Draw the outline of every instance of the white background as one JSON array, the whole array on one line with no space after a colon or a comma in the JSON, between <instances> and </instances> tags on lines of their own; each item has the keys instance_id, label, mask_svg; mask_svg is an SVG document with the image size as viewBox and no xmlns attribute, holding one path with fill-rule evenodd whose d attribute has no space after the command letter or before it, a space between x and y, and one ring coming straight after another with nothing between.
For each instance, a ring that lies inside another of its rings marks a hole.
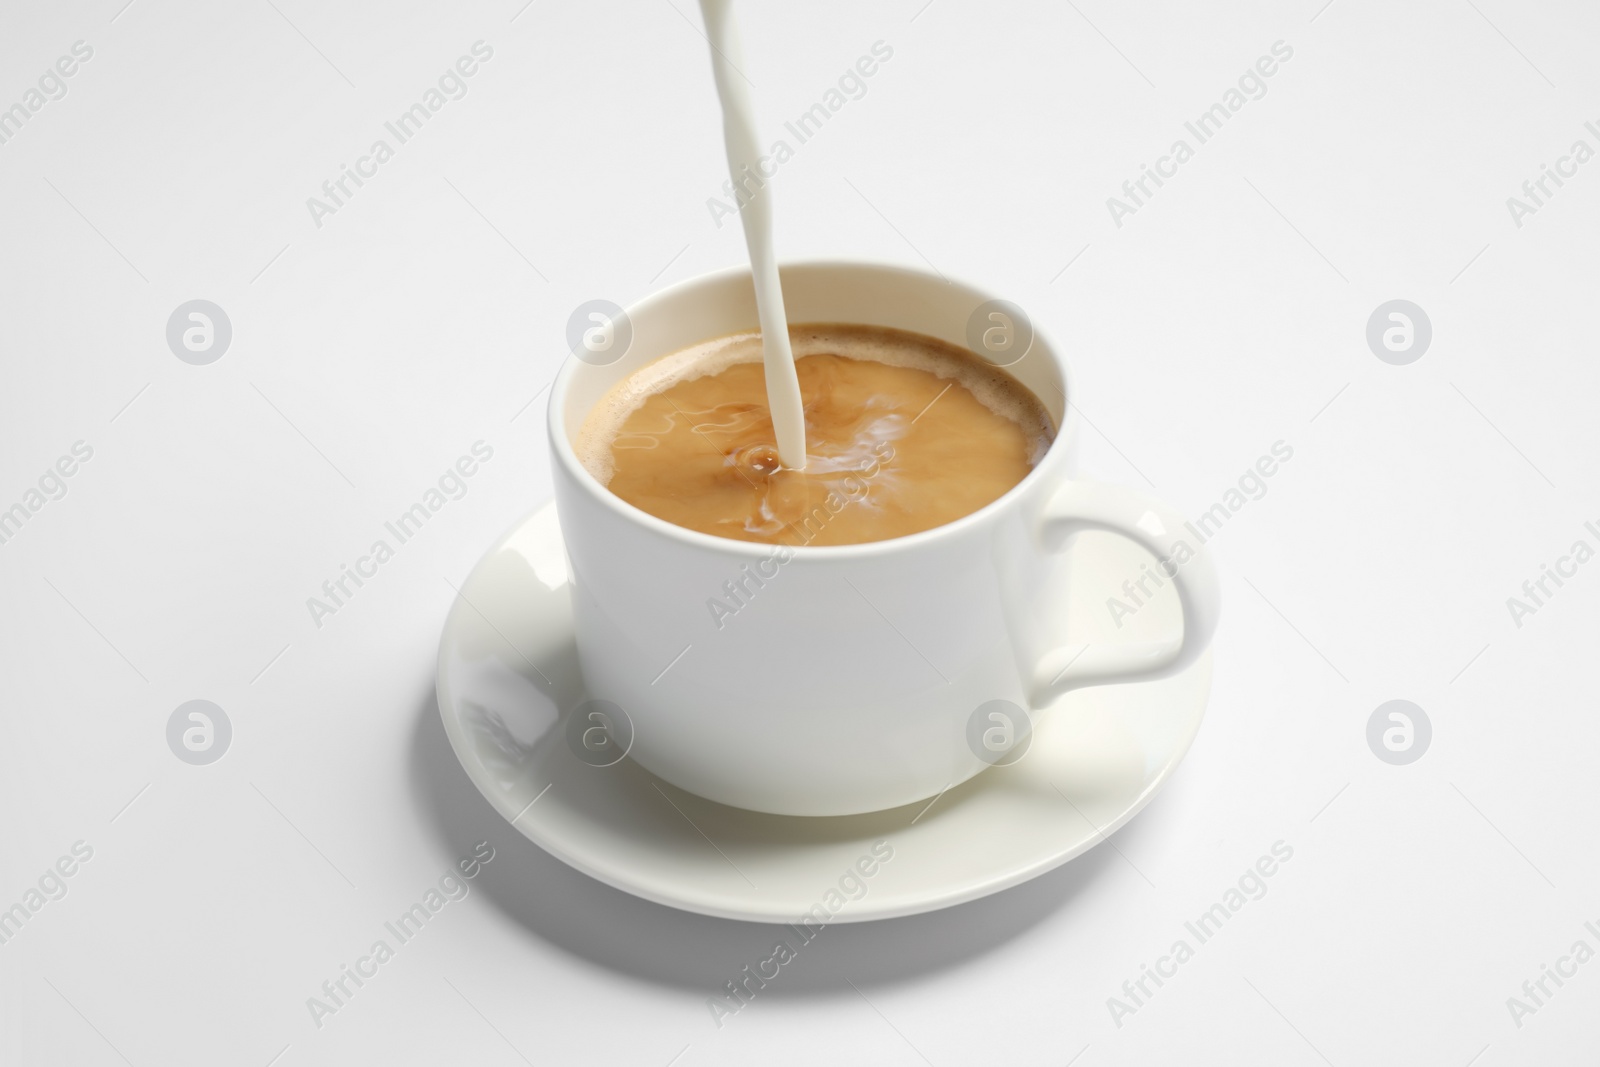
<instances>
[{"instance_id":1,"label":"white background","mask_svg":"<svg viewBox=\"0 0 1600 1067\"><path fill-rule=\"evenodd\" d=\"M504 529L550 496L541 392L560 364L568 313L597 296L618 302L743 257L739 227L715 225L705 203L725 177L706 46L689 0L416 4L106 2L7 6L0 16L0 106L10 106L78 39L95 54L0 152L0 509L14 504L80 439L94 456L0 551L0 640L7 684L0 728L0 909L17 902L80 839L94 855L0 952L0 1062L23 1064L603 1063L981 1063L1566 1064L1594 1054L1600 962L1589 962L1518 1028L1505 1002L1600 921L1594 663L1600 563L1590 563L1517 628L1505 602L1600 519L1593 319L1600 162L1589 163L1518 229L1505 202L1600 119L1599 12L1587 5L1464 0L1046 5L959 0L743 5L748 73L773 138L880 39L894 56L779 174L776 199L781 253L927 263L1017 300L1075 359L1087 468L1201 514L1279 439L1295 455L1212 543L1227 587L1210 714L1190 757L1160 798L1107 847L1014 891L938 914L828 931L747 1010L718 1030L705 999L772 945L774 930L675 913L587 880L524 841L482 802L448 751L433 703L432 654L455 584ZM482 839L498 850L486 872L320 1029L305 1001ZM305 602L479 439L495 458L334 617L314 625ZM1294 859L1138 1013L1115 1026L1106 1003L1279 839ZM1294 58L1135 215L1114 226L1105 202L1281 39ZM315 226L305 204L480 38L494 58L335 215ZM235 735L220 763L190 767L166 747L168 715L196 697L225 708ZM1367 316L1393 297L1423 306L1435 337L1418 363L1391 367L1366 347ZM1367 717L1394 697L1422 705L1435 733L1421 761L1391 767L1367 749ZM226 309L234 339L219 362L191 367L167 349L167 316L194 297Z\"/></svg>"}]
</instances>

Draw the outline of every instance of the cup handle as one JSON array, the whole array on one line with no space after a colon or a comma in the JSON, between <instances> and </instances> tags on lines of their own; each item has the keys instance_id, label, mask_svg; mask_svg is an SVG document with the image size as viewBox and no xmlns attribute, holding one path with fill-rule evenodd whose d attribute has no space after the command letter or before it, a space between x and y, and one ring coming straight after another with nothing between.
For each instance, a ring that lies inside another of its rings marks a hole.
<instances>
[{"instance_id":1,"label":"cup handle","mask_svg":"<svg viewBox=\"0 0 1600 1067\"><path fill-rule=\"evenodd\" d=\"M1183 632L1174 638L1155 642L1075 645L1051 650L1042 657L1034 672L1031 689L1032 707L1039 708L1067 691L1088 686L1159 679L1177 673L1192 664L1211 642L1220 614L1220 586L1207 548L1187 531L1184 519L1165 505L1126 487L1088 481L1069 481L1060 487L1043 509L1039 536L1046 551L1059 552L1070 535L1087 530L1106 530L1134 540L1157 557L1160 577L1173 581L1182 607Z\"/></svg>"}]
</instances>

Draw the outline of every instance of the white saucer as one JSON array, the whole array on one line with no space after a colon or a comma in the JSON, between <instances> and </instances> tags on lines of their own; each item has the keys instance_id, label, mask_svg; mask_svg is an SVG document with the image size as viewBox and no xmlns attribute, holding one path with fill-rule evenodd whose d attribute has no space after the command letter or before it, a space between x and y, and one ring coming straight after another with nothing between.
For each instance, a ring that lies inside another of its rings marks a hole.
<instances>
[{"instance_id":1,"label":"white saucer","mask_svg":"<svg viewBox=\"0 0 1600 1067\"><path fill-rule=\"evenodd\" d=\"M667 785L626 758L609 767L593 767L573 754L560 716L585 700L573 642L565 552L553 504L526 518L480 560L461 588L444 627L438 661L437 692L443 723L456 755L487 800L529 839L578 870L624 891L673 907L738 920L791 923L821 902L833 922L870 920L925 912L985 896L1035 877L1085 852L1134 816L1147 803L1185 755L1203 717L1211 676L1209 652L1187 671L1164 681L1086 689L1069 694L1036 718L1032 747L1015 766L994 768L928 802L861 816L811 819L760 814L716 804ZM1074 640L1114 642L1155 638L1179 629L1181 616L1170 585L1117 630L1105 602L1150 557L1114 534L1082 533L1065 577L1074 590L1064 623ZM865 857L871 877L848 874Z\"/></svg>"}]
</instances>

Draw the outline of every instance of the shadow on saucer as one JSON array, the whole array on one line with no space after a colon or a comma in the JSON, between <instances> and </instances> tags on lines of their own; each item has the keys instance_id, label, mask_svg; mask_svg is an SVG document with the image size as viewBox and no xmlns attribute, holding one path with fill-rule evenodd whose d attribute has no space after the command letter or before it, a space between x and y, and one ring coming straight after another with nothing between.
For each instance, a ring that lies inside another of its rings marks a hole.
<instances>
[{"instance_id":1,"label":"shadow on saucer","mask_svg":"<svg viewBox=\"0 0 1600 1067\"><path fill-rule=\"evenodd\" d=\"M445 734L432 692L417 708L410 768L415 795L451 855L466 855L475 843L488 839L497 853L474 886L508 917L542 941L596 965L651 983L711 996L744 969L770 957L776 940L799 941L795 934L783 926L727 920L681 911L638 898L579 873L522 836L483 798L458 761ZM857 984L881 984L919 976L975 959L1024 934L1065 906L1118 859L1112 849L1099 848L1024 884L986 898L920 915L869 922L832 924L799 950L796 967L783 969L780 997L833 996ZM1137 833L1139 819L1121 833Z\"/></svg>"}]
</instances>

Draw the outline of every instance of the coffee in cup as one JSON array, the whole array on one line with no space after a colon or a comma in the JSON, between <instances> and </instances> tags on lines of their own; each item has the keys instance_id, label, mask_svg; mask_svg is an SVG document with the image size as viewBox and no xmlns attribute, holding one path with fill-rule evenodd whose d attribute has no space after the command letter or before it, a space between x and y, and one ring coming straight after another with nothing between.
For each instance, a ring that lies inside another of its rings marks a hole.
<instances>
[{"instance_id":1,"label":"coffee in cup","mask_svg":"<svg viewBox=\"0 0 1600 1067\"><path fill-rule=\"evenodd\" d=\"M597 404L580 431L576 453L589 472L619 498L674 525L736 540L820 546L881 541L939 527L986 506L1020 482L1044 456L1055 434L1054 422L1035 395L1004 370L962 348L925 335L881 327L813 323L789 327L804 402L807 463L803 471L780 464L766 394L760 333L750 332L717 338L666 355L623 379Z\"/></svg>"}]
</instances>

